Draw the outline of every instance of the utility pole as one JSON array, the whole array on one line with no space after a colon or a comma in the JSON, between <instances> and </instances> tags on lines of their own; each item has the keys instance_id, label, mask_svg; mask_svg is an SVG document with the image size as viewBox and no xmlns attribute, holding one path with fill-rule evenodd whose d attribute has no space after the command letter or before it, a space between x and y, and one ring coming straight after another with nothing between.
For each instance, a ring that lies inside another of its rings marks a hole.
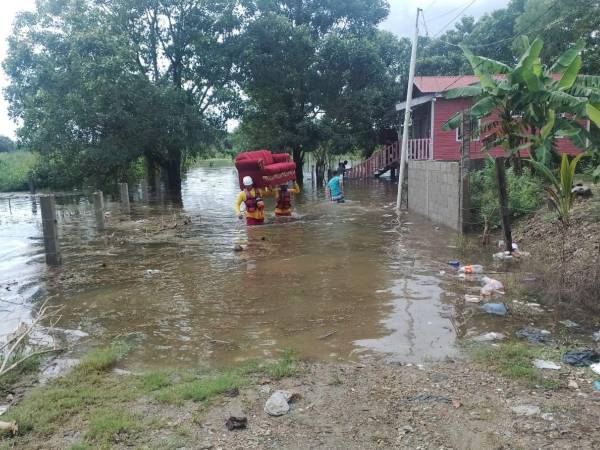
<instances>
[{"instance_id":1,"label":"utility pole","mask_svg":"<svg viewBox=\"0 0 600 450\"><path fill-rule=\"evenodd\" d=\"M410 124L412 98L415 69L418 38L418 32L419 16L422 10L417 8L415 27L412 44L410 66L407 93L402 140L399 174L397 201L396 209L400 211L402 199L402 193L407 155L408 140Z\"/></svg>"}]
</instances>

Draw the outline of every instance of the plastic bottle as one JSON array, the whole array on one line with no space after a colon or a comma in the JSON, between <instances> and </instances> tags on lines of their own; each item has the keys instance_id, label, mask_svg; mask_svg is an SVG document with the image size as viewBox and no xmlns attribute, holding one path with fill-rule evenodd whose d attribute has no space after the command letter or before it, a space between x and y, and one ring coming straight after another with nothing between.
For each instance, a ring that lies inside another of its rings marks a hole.
<instances>
[{"instance_id":1,"label":"plastic bottle","mask_svg":"<svg viewBox=\"0 0 600 450\"><path fill-rule=\"evenodd\" d=\"M468 266L463 266L459 268L459 273L470 274L479 274L483 273L484 269L482 265L466 265Z\"/></svg>"}]
</instances>

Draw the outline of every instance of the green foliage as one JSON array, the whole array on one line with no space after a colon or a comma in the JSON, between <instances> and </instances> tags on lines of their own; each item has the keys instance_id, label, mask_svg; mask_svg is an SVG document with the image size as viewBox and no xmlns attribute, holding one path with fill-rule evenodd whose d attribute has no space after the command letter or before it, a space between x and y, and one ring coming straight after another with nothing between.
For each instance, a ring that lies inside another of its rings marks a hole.
<instances>
[{"instance_id":1,"label":"green foliage","mask_svg":"<svg viewBox=\"0 0 600 450\"><path fill-rule=\"evenodd\" d=\"M21 151L16 151L9 153L0 153L0 192L13 191L20 191L29 189L28 182L33 175L39 160L38 155L34 153Z\"/></svg>"},{"instance_id":2,"label":"green foliage","mask_svg":"<svg viewBox=\"0 0 600 450\"><path fill-rule=\"evenodd\" d=\"M570 222L570 212L576 195L572 191L576 169L579 161L585 154L582 153L574 157L570 162L566 154L562 155L561 163L558 177L549 169L544 165L536 161L531 161L531 163L545 178L551 184L547 189L548 196L557 211L559 218L566 227Z\"/></svg>"},{"instance_id":3,"label":"green foliage","mask_svg":"<svg viewBox=\"0 0 600 450\"><path fill-rule=\"evenodd\" d=\"M6 136L0 135L0 153L11 152L16 150L16 145L13 140Z\"/></svg>"},{"instance_id":4,"label":"green foliage","mask_svg":"<svg viewBox=\"0 0 600 450\"><path fill-rule=\"evenodd\" d=\"M487 160L484 168L470 173L471 208L473 221L480 225L487 223L493 226L499 226L501 222L500 211L498 205L498 195L495 166L493 160ZM521 175L516 175L512 167L511 168L506 171L507 184L509 196L508 206L512 217L528 216L534 213L543 204L543 183L541 179L525 170Z\"/></svg>"}]
</instances>

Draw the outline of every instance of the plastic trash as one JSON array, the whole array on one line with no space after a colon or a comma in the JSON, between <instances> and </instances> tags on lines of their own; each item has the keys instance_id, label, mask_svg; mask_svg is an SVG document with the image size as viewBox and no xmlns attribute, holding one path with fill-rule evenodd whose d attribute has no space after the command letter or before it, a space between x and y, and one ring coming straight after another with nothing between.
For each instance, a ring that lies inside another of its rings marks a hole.
<instances>
[{"instance_id":1,"label":"plastic trash","mask_svg":"<svg viewBox=\"0 0 600 450\"><path fill-rule=\"evenodd\" d=\"M593 384L594 388L598 391L600 391L600 380L597 380L593 382Z\"/></svg>"},{"instance_id":2,"label":"plastic trash","mask_svg":"<svg viewBox=\"0 0 600 450\"><path fill-rule=\"evenodd\" d=\"M468 265L466 266L461 266L458 271L459 273L468 274L479 274L483 273L484 269L482 265Z\"/></svg>"},{"instance_id":3,"label":"plastic trash","mask_svg":"<svg viewBox=\"0 0 600 450\"><path fill-rule=\"evenodd\" d=\"M544 360L538 359L533 360L533 364L536 368L540 369L559 370L561 369L561 366L551 361Z\"/></svg>"},{"instance_id":4,"label":"plastic trash","mask_svg":"<svg viewBox=\"0 0 600 450\"><path fill-rule=\"evenodd\" d=\"M542 343L549 343L551 340L551 333L547 330L542 330L530 327L526 327L516 332L517 337L525 339L531 343L539 344Z\"/></svg>"},{"instance_id":5,"label":"plastic trash","mask_svg":"<svg viewBox=\"0 0 600 450\"><path fill-rule=\"evenodd\" d=\"M505 248L505 241L503 240L499 240L498 243L498 248ZM512 246L513 251L518 250L518 245L514 242L513 241Z\"/></svg>"},{"instance_id":6,"label":"plastic trash","mask_svg":"<svg viewBox=\"0 0 600 450\"><path fill-rule=\"evenodd\" d=\"M594 373L599 374L600 374L600 363L590 364L590 368Z\"/></svg>"},{"instance_id":7,"label":"plastic trash","mask_svg":"<svg viewBox=\"0 0 600 450\"><path fill-rule=\"evenodd\" d=\"M600 331L594 332L592 336L594 341L599 342L600 342Z\"/></svg>"},{"instance_id":8,"label":"plastic trash","mask_svg":"<svg viewBox=\"0 0 600 450\"><path fill-rule=\"evenodd\" d=\"M460 266L460 262L457 260L450 260L449 262L448 260L448 265L452 266L453 267L458 269Z\"/></svg>"},{"instance_id":9,"label":"plastic trash","mask_svg":"<svg viewBox=\"0 0 600 450\"><path fill-rule=\"evenodd\" d=\"M473 338L473 341L478 342L486 342L505 339L506 336L504 334L496 332L490 332L483 334Z\"/></svg>"},{"instance_id":10,"label":"plastic trash","mask_svg":"<svg viewBox=\"0 0 600 450\"><path fill-rule=\"evenodd\" d=\"M479 303L483 300L478 296L476 295L465 294L464 298L465 302L470 303Z\"/></svg>"},{"instance_id":11,"label":"plastic trash","mask_svg":"<svg viewBox=\"0 0 600 450\"><path fill-rule=\"evenodd\" d=\"M574 328L579 326L577 323L571 320L563 320L558 322L568 328Z\"/></svg>"},{"instance_id":12,"label":"plastic trash","mask_svg":"<svg viewBox=\"0 0 600 450\"><path fill-rule=\"evenodd\" d=\"M487 303L482 306L482 308L486 313L495 315L504 316L507 314L507 309L505 305L501 303Z\"/></svg>"},{"instance_id":13,"label":"plastic trash","mask_svg":"<svg viewBox=\"0 0 600 450\"><path fill-rule=\"evenodd\" d=\"M513 259L513 255L507 251L503 252L493 253L493 259L496 260L505 261L509 261Z\"/></svg>"},{"instance_id":14,"label":"plastic trash","mask_svg":"<svg viewBox=\"0 0 600 450\"><path fill-rule=\"evenodd\" d=\"M593 350L589 349L582 350L569 350L563 355L562 360L564 363L579 367L586 367L596 363L600 362L600 354ZM600 369L600 365L598 365L599 371ZM600 370L598 373L600 374Z\"/></svg>"},{"instance_id":15,"label":"plastic trash","mask_svg":"<svg viewBox=\"0 0 600 450\"><path fill-rule=\"evenodd\" d=\"M520 405L518 406L512 407L511 409L514 413L518 415L531 416L535 415L540 414L541 411L539 407L534 405Z\"/></svg>"},{"instance_id":16,"label":"plastic trash","mask_svg":"<svg viewBox=\"0 0 600 450\"><path fill-rule=\"evenodd\" d=\"M487 277L482 277L483 286L480 291L482 297L489 297L496 293L503 294L504 286L500 281Z\"/></svg>"}]
</instances>

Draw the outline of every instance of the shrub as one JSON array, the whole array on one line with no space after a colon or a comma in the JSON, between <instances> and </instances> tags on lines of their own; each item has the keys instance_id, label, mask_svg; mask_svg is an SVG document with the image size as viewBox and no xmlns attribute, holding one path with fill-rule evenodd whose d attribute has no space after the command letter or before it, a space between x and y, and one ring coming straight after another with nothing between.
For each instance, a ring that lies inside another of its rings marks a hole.
<instances>
[{"instance_id":1,"label":"shrub","mask_svg":"<svg viewBox=\"0 0 600 450\"><path fill-rule=\"evenodd\" d=\"M483 226L486 220L493 226L500 226L501 220L499 208L495 166L490 158L483 169L470 172L471 211L472 223ZM542 205L544 197L543 182L538 176L532 174L529 170L525 169L521 175L515 174L513 168L509 168L506 172L510 213L512 217L519 217L532 214Z\"/></svg>"},{"instance_id":2,"label":"shrub","mask_svg":"<svg viewBox=\"0 0 600 450\"><path fill-rule=\"evenodd\" d=\"M0 192L27 190L32 171L37 164L38 158L36 154L30 152L20 151L5 153L0 153Z\"/></svg>"}]
</instances>

